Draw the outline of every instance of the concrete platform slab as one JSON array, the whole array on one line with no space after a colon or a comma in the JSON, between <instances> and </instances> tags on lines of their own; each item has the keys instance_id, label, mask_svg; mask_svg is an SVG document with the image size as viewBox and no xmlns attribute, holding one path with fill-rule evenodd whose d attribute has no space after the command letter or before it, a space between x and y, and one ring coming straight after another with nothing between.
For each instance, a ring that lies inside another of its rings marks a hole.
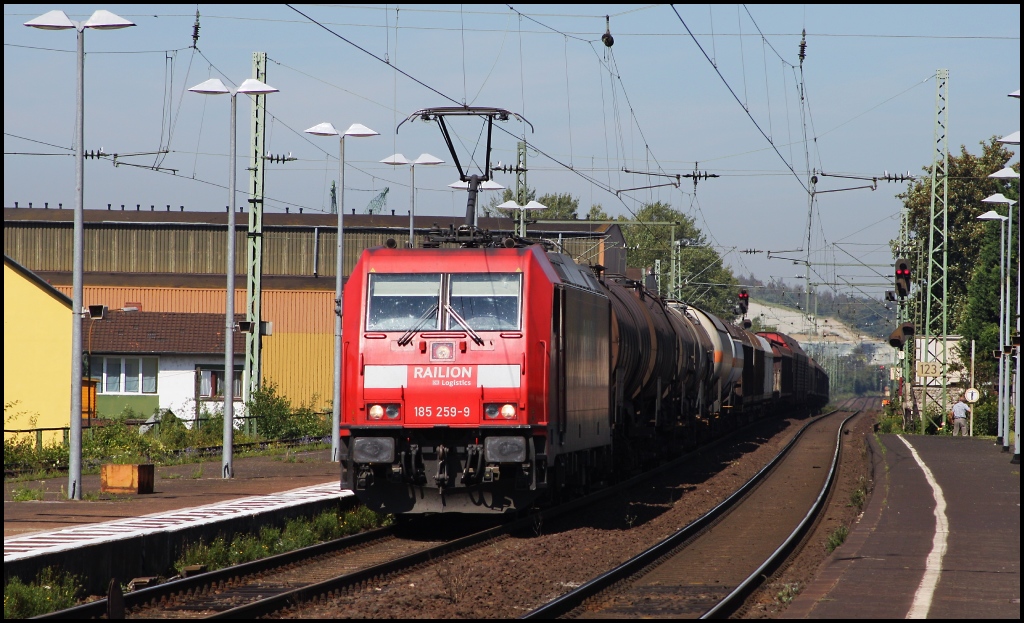
<instances>
[{"instance_id":1,"label":"concrete platform slab","mask_svg":"<svg viewBox=\"0 0 1024 623\"><path fill-rule=\"evenodd\" d=\"M1008 456L986 440L930 436L905 437L927 466L944 494L948 527L938 584L927 608L927 618L1020 618L1020 467L1010 464ZM784 618L906 618L925 571L925 563L936 535L935 498L909 447L894 435L882 435L880 446L873 440L876 488L860 522L846 542L824 563L814 582L798 595L784 614Z\"/></svg>"}]
</instances>

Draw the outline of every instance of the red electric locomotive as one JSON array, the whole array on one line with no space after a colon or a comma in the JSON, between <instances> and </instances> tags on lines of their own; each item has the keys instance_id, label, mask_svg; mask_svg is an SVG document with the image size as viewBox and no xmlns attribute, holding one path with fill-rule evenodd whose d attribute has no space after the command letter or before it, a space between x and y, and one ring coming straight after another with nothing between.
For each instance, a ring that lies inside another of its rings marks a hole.
<instances>
[{"instance_id":1,"label":"red electric locomotive","mask_svg":"<svg viewBox=\"0 0 1024 623\"><path fill-rule=\"evenodd\" d=\"M592 272L568 261L556 271L542 245L513 248L453 249L373 249L364 252L351 276L345 293L342 437L343 485L354 489L366 505L387 512L499 512L527 507L549 483L550 467L563 456L582 450L607 449L586 455L610 459L611 306Z\"/></svg>"}]
</instances>

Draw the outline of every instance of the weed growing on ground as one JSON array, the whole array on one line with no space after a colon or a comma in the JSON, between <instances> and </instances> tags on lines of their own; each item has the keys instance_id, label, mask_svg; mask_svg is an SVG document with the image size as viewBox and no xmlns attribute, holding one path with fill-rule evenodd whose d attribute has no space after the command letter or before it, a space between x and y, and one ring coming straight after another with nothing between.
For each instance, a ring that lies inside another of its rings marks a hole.
<instances>
[{"instance_id":1,"label":"weed growing on ground","mask_svg":"<svg viewBox=\"0 0 1024 623\"><path fill-rule=\"evenodd\" d=\"M471 575L466 567L461 565L456 565L450 560L446 560L438 566L437 571L444 595L452 604L458 603L469 583Z\"/></svg>"},{"instance_id":2,"label":"weed growing on ground","mask_svg":"<svg viewBox=\"0 0 1024 623\"><path fill-rule=\"evenodd\" d=\"M841 525L835 529L829 537L826 546L827 552L832 553L837 548L844 543L849 533L849 529L844 525Z\"/></svg>"},{"instance_id":3,"label":"weed growing on ground","mask_svg":"<svg viewBox=\"0 0 1024 623\"><path fill-rule=\"evenodd\" d=\"M867 492L866 479L861 475L858 480L858 487L852 492L850 500L850 506L856 508L858 512L862 512L866 499Z\"/></svg>"},{"instance_id":4,"label":"weed growing on ground","mask_svg":"<svg viewBox=\"0 0 1024 623\"><path fill-rule=\"evenodd\" d=\"M777 603L786 604L786 605L790 604L797 595L802 587L799 582L785 583L781 589L777 594L775 599Z\"/></svg>"},{"instance_id":5,"label":"weed growing on ground","mask_svg":"<svg viewBox=\"0 0 1024 623\"><path fill-rule=\"evenodd\" d=\"M265 527L257 534L236 535L230 542L222 536L208 543L203 541L187 546L173 566L180 574L185 567L192 565L204 565L210 570L243 563L309 546L317 543L339 538L377 527L390 525L393 519L391 515L381 515L361 506L341 514L334 511L325 512L310 519L299 518L289 521L283 529Z\"/></svg>"},{"instance_id":6,"label":"weed growing on ground","mask_svg":"<svg viewBox=\"0 0 1024 623\"><path fill-rule=\"evenodd\" d=\"M17 502L32 501L44 500L45 489L42 487L37 488L25 487L17 487L13 489L12 494L13 501Z\"/></svg>"},{"instance_id":7,"label":"weed growing on ground","mask_svg":"<svg viewBox=\"0 0 1024 623\"><path fill-rule=\"evenodd\" d=\"M4 620L27 618L67 608L75 605L79 590L79 582L75 576L48 567L40 572L32 583L25 584L18 578L13 578L5 584L4 595Z\"/></svg>"},{"instance_id":8,"label":"weed growing on ground","mask_svg":"<svg viewBox=\"0 0 1024 623\"><path fill-rule=\"evenodd\" d=\"M190 475L190 479L202 479L204 475L204 470L202 464L193 469Z\"/></svg>"}]
</instances>

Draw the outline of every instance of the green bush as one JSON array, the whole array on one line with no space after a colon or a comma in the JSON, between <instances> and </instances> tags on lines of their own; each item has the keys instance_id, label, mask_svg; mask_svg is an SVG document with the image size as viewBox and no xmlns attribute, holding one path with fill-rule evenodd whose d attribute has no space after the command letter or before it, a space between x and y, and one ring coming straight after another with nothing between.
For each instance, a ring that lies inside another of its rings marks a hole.
<instances>
[{"instance_id":1,"label":"green bush","mask_svg":"<svg viewBox=\"0 0 1024 623\"><path fill-rule=\"evenodd\" d=\"M125 424L123 420L111 420L106 426L94 427L89 435L83 435L82 452L83 460L92 460L103 463L131 464L151 462L153 457L163 454L164 448L160 440L148 435L140 435L137 427Z\"/></svg>"},{"instance_id":2,"label":"green bush","mask_svg":"<svg viewBox=\"0 0 1024 623\"><path fill-rule=\"evenodd\" d=\"M972 406L974 418L974 434L980 436L995 436L998 432L998 396L997 392L991 391L987 391L979 402Z\"/></svg>"},{"instance_id":3,"label":"green bush","mask_svg":"<svg viewBox=\"0 0 1024 623\"><path fill-rule=\"evenodd\" d=\"M272 383L266 383L251 395L247 408L247 414L255 419L258 434L265 439L287 439L305 437L322 437L330 434L330 427L325 417L305 404L295 408L285 396L278 394L277 386Z\"/></svg>"},{"instance_id":4,"label":"green bush","mask_svg":"<svg viewBox=\"0 0 1024 623\"><path fill-rule=\"evenodd\" d=\"M79 584L75 576L57 571L53 568L46 568L37 575L36 580L26 585L17 578L13 578L5 585L4 596L4 618L8 620L27 618L71 607L76 603L79 591Z\"/></svg>"}]
</instances>

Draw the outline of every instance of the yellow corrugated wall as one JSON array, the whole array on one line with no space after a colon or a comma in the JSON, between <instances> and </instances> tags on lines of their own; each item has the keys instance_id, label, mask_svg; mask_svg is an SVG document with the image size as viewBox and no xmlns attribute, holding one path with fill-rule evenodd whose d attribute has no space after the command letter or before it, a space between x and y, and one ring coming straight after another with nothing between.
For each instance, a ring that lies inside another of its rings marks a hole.
<instances>
[{"instance_id":1,"label":"yellow corrugated wall","mask_svg":"<svg viewBox=\"0 0 1024 623\"><path fill-rule=\"evenodd\" d=\"M308 404L318 409L328 408L333 387L333 325L334 295L332 291L263 290L263 320L273 322L273 335L263 339L263 380L275 383L280 393L296 404ZM87 305L105 305L118 310L128 303L140 303L142 311L201 313L223 313L225 306L224 290L197 288L85 286L83 302ZM236 289L235 308L240 312L246 309L247 296L245 289ZM55 286L70 297L72 286Z\"/></svg>"},{"instance_id":2,"label":"yellow corrugated wall","mask_svg":"<svg viewBox=\"0 0 1024 623\"><path fill-rule=\"evenodd\" d=\"M70 423L72 314L70 306L5 263L4 276L4 430L18 430L34 428L67 427ZM44 432L44 443L59 442L63 439L62 431Z\"/></svg>"}]
</instances>

